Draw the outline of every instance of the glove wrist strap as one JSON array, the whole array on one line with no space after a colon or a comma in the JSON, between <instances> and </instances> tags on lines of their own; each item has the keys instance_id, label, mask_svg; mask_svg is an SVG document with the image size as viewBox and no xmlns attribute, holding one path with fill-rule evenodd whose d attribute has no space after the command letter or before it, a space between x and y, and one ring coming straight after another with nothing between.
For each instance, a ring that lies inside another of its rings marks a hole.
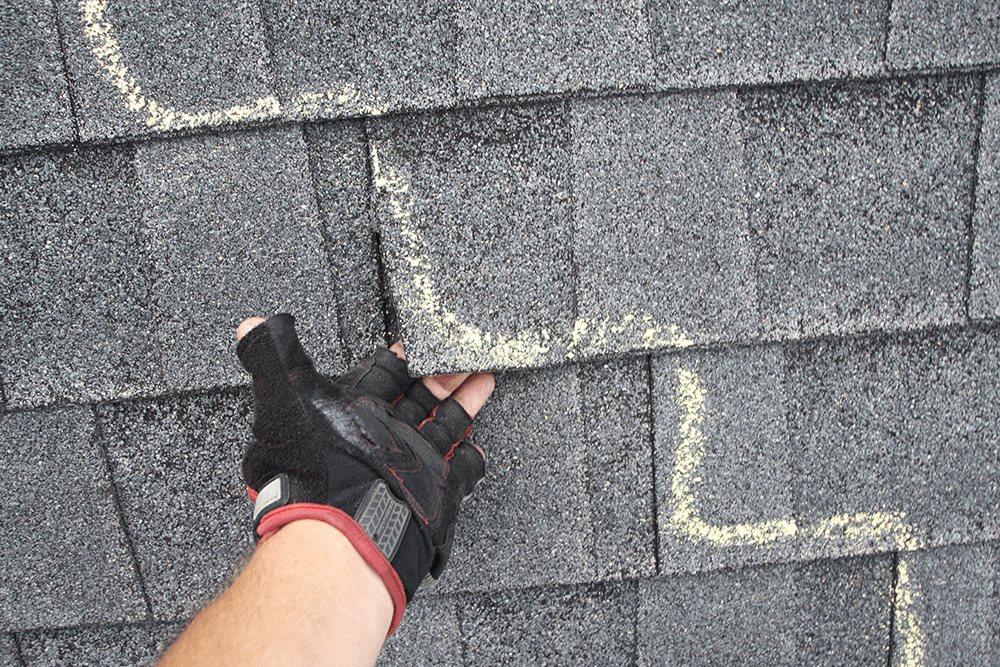
<instances>
[{"instance_id":1,"label":"glove wrist strap","mask_svg":"<svg viewBox=\"0 0 1000 667\"><path fill-rule=\"evenodd\" d=\"M279 507L268 513L260 521L257 530L261 543L273 536L280 528L293 521L305 519L319 520L335 528L343 534L367 563L382 579L390 595L394 605L394 613L387 637L393 633L403 618L407 598L403 585L396 571L379 548L354 518L341 510L331 506L312 503L295 503Z\"/></svg>"}]
</instances>

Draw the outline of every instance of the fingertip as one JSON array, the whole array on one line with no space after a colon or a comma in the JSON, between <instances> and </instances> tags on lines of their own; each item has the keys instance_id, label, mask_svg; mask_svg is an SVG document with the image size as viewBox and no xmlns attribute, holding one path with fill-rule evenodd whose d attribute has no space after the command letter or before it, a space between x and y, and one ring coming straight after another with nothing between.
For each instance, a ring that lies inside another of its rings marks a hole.
<instances>
[{"instance_id":1,"label":"fingertip","mask_svg":"<svg viewBox=\"0 0 1000 667\"><path fill-rule=\"evenodd\" d=\"M403 345L402 340L398 340L388 349L391 351L399 358L406 361L406 357Z\"/></svg>"},{"instance_id":2,"label":"fingertip","mask_svg":"<svg viewBox=\"0 0 1000 667\"><path fill-rule=\"evenodd\" d=\"M467 377L459 388L452 393L452 397L463 407L470 417L474 418L485 404L495 388L495 379L491 373L476 373Z\"/></svg>"},{"instance_id":3,"label":"fingertip","mask_svg":"<svg viewBox=\"0 0 1000 667\"><path fill-rule=\"evenodd\" d=\"M253 329L265 321L265 319L260 317L251 317L244 320L237 328L236 333L237 341L241 340L243 337Z\"/></svg>"}]
</instances>

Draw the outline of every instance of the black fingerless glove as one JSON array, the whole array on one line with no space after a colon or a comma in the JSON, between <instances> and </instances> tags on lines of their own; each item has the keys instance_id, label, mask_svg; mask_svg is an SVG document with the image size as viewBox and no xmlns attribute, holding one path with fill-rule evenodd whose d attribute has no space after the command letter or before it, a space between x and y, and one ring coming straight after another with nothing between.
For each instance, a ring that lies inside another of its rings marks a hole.
<instances>
[{"instance_id":1,"label":"black fingerless glove","mask_svg":"<svg viewBox=\"0 0 1000 667\"><path fill-rule=\"evenodd\" d=\"M384 348L333 382L318 374L296 335L292 316L285 314L272 317L246 334L237 345L237 356L253 378L255 442L246 450L242 471L254 504L254 531L262 541L293 520L308 518L324 521L339 529L384 581L396 605L390 635L401 621L405 605L423 582L438 579L449 558L459 505L485 474L484 459L477 449L464 441L472 427L472 419L454 399L438 400L423 384L409 376L406 362Z\"/></svg>"}]
</instances>

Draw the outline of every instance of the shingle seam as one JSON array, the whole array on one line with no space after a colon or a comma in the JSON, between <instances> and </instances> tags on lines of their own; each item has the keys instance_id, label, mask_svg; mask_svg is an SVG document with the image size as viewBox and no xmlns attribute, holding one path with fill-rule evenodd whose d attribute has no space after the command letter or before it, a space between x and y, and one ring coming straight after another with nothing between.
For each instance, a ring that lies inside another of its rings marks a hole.
<instances>
[{"instance_id":1,"label":"shingle seam","mask_svg":"<svg viewBox=\"0 0 1000 667\"><path fill-rule=\"evenodd\" d=\"M394 301L388 291L388 271L385 253L382 244L381 231L377 224L376 207L376 183L375 169L372 159L373 142L369 125L371 121L366 119L362 124L362 134L365 147L366 190L365 194L367 214L371 231L371 240L377 264L378 292L380 298L383 318L383 335L384 341L388 346L396 341L389 338L401 337L398 317Z\"/></svg>"},{"instance_id":2,"label":"shingle seam","mask_svg":"<svg viewBox=\"0 0 1000 667\"><path fill-rule=\"evenodd\" d=\"M656 418L653 398L655 394L654 379L652 368L652 356L646 355L643 372L646 376L646 403L649 434L651 486L651 514L654 554L654 573L659 575L661 570L661 553L659 529L659 513L657 487L656 425Z\"/></svg>"},{"instance_id":3,"label":"shingle seam","mask_svg":"<svg viewBox=\"0 0 1000 667\"><path fill-rule=\"evenodd\" d=\"M893 658L896 648L895 627L896 594L898 575L898 570L899 552L897 551L892 553L892 557L890 565L892 569L891 574L889 597L888 642L886 656L886 667L892 667Z\"/></svg>"},{"instance_id":4,"label":"shingle seam","mask_svg":"<svg viewBox=\"0 0 1000 667\"><path fill-rule=\"evenodd\" d=\"M91 406L91 413L95 424L94 441L101 456L104 469L110 484L113 507L124 537L128 551L132 561L132 566L146 610L146 620L150 621L154 620L152 601L146 587L139 564L139 559L135 547L135 542L127 523L120 498L120 490L113 474L113 468L106 445L103 424L103 418L96 406Z\"/></svg>"},{"instance_id":5,"label":"shingle seam","mask_svg":"<svg viewBox=\"0 0 1000 667\"><path fill-rule=\"evenodd\" d=\"M639 623L640 601L639 579L627 582L630 589L633 603L631 608L632 618L632 640L630 650L631 654L630 656L632 665L639 665Z\"/></svg>"},{"instance_id":6,"label":"shingle seam","mask_svg":"<svg viewBox=\"0 0 1000 667\"><path fill-rule=\"evenodd\" d=\"M458 631L459 657L461 665L469 665L469 644L464 621L466 612L465 609L465 599L470 598L473 594L467 593L463 595L457 595L453 597L453 601L456 623L458 627Z\"/></svg>"},{"instance_id":7,"label":"shingle seam","mask_svg":"<svg viewBox=\"0 0 1000 667\"><path fill-rule=\"evenodd\" d=\"M985 121L985 75L980 74L977 84L975 110L976 121L973 147L972 176L969 212L966 222L966 249L965 257L966 261L962 300L966 322L971 322L971 286L973 270L973 259L975 236L975 219L977 211L978 177L981 158L981 138L983 125Z\"/></svg>"},{"instance_id":8,"label":"shingle seam","mask_svg":"<svg viewBox=\"0 0 1000 667\"><path fill-rule=\"evenodd\" d=\"M734 92L737 108L739 123L742 160L742 169L743 201L747 202L746 211L745 229L747 236L751 270L755 286L755 307L757 318L754 329L760 336L764 320L764 307L761 293L760 266L761 248L763 244L753 225L749 202L750 178L752 171L749 154L746 143L746 137L748 122L746 115L746 97L750 88L737 88Z\"/></svg>"},{"instance_id":9,"label":"shingle seam","mask_svg":"<svg viewBox=\"0 0 1000 667\"><path fill-rule=\"evenodd\" d=\"M879 51L880 55L880 64L883 72L889 72L889 67L887 58L888 44L892 27L891 22L893 0L887 0L884 13L881 17L883 26L882 36L882 40Z\"/></svg>"},{"instance_id":10,"label":"shingle seam","mask_svg":"<svg viewBox=\"0 0 1000 667\"><path fill-rule=\"evenodd\" d=\"M278 71L275 54L275 47L276 41L274 35L274 28L266 11L264 5L264 0L260 0L257 4L257 8L260 18L264 36L264 46L267 51L269 65L268 72L270 76L270 85L275 94L279 94L278 85Z\"/></svg>"},{"instance_id":11,"label":"shingle seam","mask_svg":"<svg viewBox=\"0 0 1000 667\"><path fill-rule=\"evenodd\" d=\"M9 633L12 638L18 664L23 667L27 665L24 655L21 639L18 632Z\"/></svg>"},{"instance_id":12,"label":"shingle seam","mask_svg":"<svg viewBox=\"0 0 1000 667\"><path fill-rule=\"evenodd\" d=\"M344 316L341 290L341 286L345 282L340 274L342 269L335 260L333 253L334 242L329 227L329 222L324 214L320 194L320 189L318 173L317 157L309 141L308 133L305 124L301 124L300 129L306 155L307 167L309 172L312 195L318 218L320 232L323 242L323 247L329 270L337 279L337 292L334 305L334 310L337 321L337 339L340 349L340 355L345 361L350 359L351 355L348 350L344 334Z\"/></svg>"},{"instance_id":13,"label":"shingle seam","mask_svg":"<svg viewBox=\"0 0 1000 667\"><path fill-rule=\"evenodd\" d=\"M70 113L73 130L74 142L81 143L81 135L78 118L74 90L70 77L67 54L66 41L61 24L56 0L52 0L50 3L52 10L54 23L59 41L61 62L63 75L66 86L68 99L70 107Z\"/></svg>"}]
</instances>

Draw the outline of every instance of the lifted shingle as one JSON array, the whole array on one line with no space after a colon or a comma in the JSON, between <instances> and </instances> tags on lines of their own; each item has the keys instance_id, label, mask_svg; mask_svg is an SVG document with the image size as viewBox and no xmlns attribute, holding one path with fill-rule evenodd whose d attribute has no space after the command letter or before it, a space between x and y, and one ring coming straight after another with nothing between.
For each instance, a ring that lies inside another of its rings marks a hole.
<instances>
[{"instance_id":1,"label":"lifted shingle","mask_svg":"<svg viewBox=\"0 0 1000 667\"><path fill-rule=\"evenodd\" d=\"M809 336L879 329L905 329L964 322L963 298L966 267L967 221L970 213L977 98L976 80L970 76L747 92L744 96L751 224L760 253L758 271L762 315L766 329L779 336Z\"/></svg>"},{"instance_id":2,"label":"lifted shingle","mask_svg":"<svg viewBox=\"0 0 1000 667\"><path fill-rule=\"evenodd\" d=\"M142 620L147 614L133 560L115 508L115 500L103 456L96 442L94 420L90 409L68 408L0 415L0 476L5 482L5 508L0 517L0 550L4 555L0 571L0 630Z\"/></svg>"},{"instance_id":3,"label":"lifted shingle","mask_svg":"<svg viewBox=\"0 0 1000 667\"><path fill-rule=\"evenodd\" d=\"M897 579L896 599L908 599L908 608L894 616L894 650L891 664L898 667L920 663L927 665L995 665L1000 649L1000 545L993 543L953 546L899 555L902 569ZM916 628L918 641L907 641L908 636Z\"/></svg>"},{"instance_id":4,"label":"lifted shingle","mask_svg":"<svg viewBox=\"0 0 1000 667\"><path fill-rule=\"evenodd\" d=\"M271 85L270 65L264 41L258 4L233 0L208 4L199 2L106 2L99 0L56 0L61 28L66 41L67 61L81 135L84 141L163 131L217 125L277 116L278 109Z\"/></svg>"},{"instance_id":5,"label":"lifted shingle","mask_svg":"<svg viewBox=\"0 0 1000 667\"><path fill-rule=\"evenodd\" d=\"M135 545L136 557L157 620L183 620L190 617L221 591L221 584L235 571L237 561L251 549L251 505L239 471L243 452L249 441L252 406L248 392L236 394L216 394L103 406L99 413L113 477L119 492L122 511Z\"/></svg>"},{"instance_id":6,"label":"lifted shingle","mask_svg":"<svg viewBox=\"0 0 1000 667\"><path fill-rule=\"evenodd\" d=\"M0 72L0 120L4 129L0 135L0 150L14 149L41 144L68 142L74 139L74 134L67 80L64 72L59 40L52 3L46 0L30 0L14 3L4 2L0 32L0 53L5 54L4 66Z\"/></svg>"},{"instance_id":7,"label":"lifted shingle","mask_svg":"<svg viewBox=\"0 0 1000 667\"><path fill-rule=\"evenodd\" d=\"M639 582L639 665L677 664L858 665L884 664L889 647L889 612L891 601L892 557L886 556L728 571Z\"/></svg>"},{"instance_id":8,"label":"lifted shingle","mask_svg":"<svg viewBox=\"0 0 1000 667\"><path fill-rule=\"evenodd\" d=\"M599 0L582 3L565 0L543 3L527 0L503 3L485 2L464 3L457 9L458 37L456 50L458 95L461 99L551 93L582 89L595 90L650 85L652 60L644 4L641 0L618 2Z\"/></svg>"},{"instance_id":9,"label":"lifted shingle","mask_svg":"<svg viewBox=\"0 0 1000 667\"><path fill-rule=\"evenodd\" d=\"M759 0L753 2L723 3L707 0L680 2L673 0L655 0L650 3L652 34L659 81L666 86L710 85L767 82L868 75L878 72L886 1L870 2L860 0L832 3L816 0L776 3Z\"/></svg>"},{"instance_id":10,"label":"lifted shingle","mask_svg":"<svg viewBox=\"0 0 1000 667\"><path fill-rule=\"evenodd\" d=\"M163 381L155 346L153 309L150 298L152 279L148 243L142 229L131 150L118 147L25 155L0 162L0 254L5 262L0 281L0 372L9 406L20 407L67 401L101 400L162 391Z\"/></svg>"},{"instance_id":11,"label":"lifted shingle","mask_svg":"<svg viewBox=\"0 0 1000 667\"><path fill-rule=\"evenodd\" d=\"M466 596L460 602L461 628L466 647L466 665L540 665L557 664L600 665L633 665L635 661L636 584L632 581L600 585L532 589Z\"/></svg>"},{"instance_id":12,"label":"lifted shingle","mask_svg":"<svg viewBox=\"0 0 1000 667\"><path fill-rule=\"evenodd\" d=\"M1000 74L987 77L982 129L980 138L976 206L973 222L973 247L970 292L970 317L974 319L985 318L1000 318Z\"/></svg>"},{"instance_id":13,"label":"lifted shingle","mask_svg":"<svg viewBox=\"0 0 1000 667\"><path fill-rule=\"evenodd\" d=\"M887 63L891 68L944 67L964 66L986 63L1000 63L1000 5L991 0L893 0L887 49Z\"/></svg>"},{"instance_id":14,"label":"lifted shingle","mask_svg":"<svg viewBox=\"0 0 1000 667\"><path fill-rule=\"evenodd\" d=\"M147 143L137 147L137 163L146 204L144 218L157 262L154 292L159 324L158 333L167 385L174 390L246 383L248 377L234 357L235 328L245 317L287 312L297 315L297 328L306 348L327 374L343 369L333 272L324 243L302 135L298 126Z\"/></svg>"},{"instance_id":15,"label":"lifted shingle","mask_svg":"<svg viewBox=\"0 0 1000 667\"><path fill-rule=\"evenodd\" d=\"M19 637L25 659L25 667L59 667L65 665L98 665L102 667L135 667L139 665L151 665L166 649L183 628L172 624L141 625L101 626L62 630L51 630L23 633Z\"/></svg>"}]
</instances>

